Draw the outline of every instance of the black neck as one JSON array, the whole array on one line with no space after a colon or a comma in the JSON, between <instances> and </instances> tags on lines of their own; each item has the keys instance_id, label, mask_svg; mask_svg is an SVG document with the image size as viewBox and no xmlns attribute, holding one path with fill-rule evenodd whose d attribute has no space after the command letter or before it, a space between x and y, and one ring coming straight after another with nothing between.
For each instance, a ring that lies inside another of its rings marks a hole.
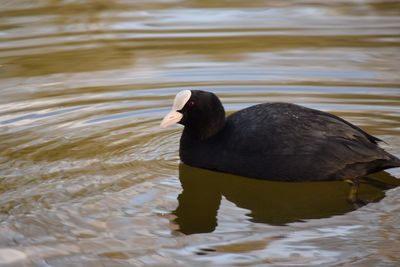
<instances>
[{"instance_id":1,"label":"black neck","mask_svg":"<svg viewBox=\"0 0 400 267\"><path fill-rule=\"evenodd\" d=\"M214 110L211 116L202 118L194 124L189 125L185 126L183 134L188 135L192 138L203 140L211 137L215 135L223 129L225 125L225 113L224 109L222 105L216 110Z\"/></svg>"}]
</instances>

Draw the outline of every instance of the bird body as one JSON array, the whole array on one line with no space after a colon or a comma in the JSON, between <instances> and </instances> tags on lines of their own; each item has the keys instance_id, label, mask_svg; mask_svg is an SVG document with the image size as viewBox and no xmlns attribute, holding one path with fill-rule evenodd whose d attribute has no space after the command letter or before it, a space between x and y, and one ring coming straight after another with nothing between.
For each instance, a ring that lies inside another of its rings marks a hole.
<instances>
[{"instance_id":1,"label":"bird body","mask_svg":"<svg viewBox=\"0 0 400 267\"><path fill-rule=\"evenodd\" d=\"M225 118L225 113L222 105L217 96L209 92L199 91L191 91L186 93L184 106L175 112L183 115L178 122L185 126L180 141L180 158L187 165L260 179L292 181L333 180L348 179L353 180L371 173L394 167L400 167L400 160L378 146L379 139L367 133L356 126L334 115L321 111L287 103L264 103L240 110Z\"/></svg>"}]
</instances>

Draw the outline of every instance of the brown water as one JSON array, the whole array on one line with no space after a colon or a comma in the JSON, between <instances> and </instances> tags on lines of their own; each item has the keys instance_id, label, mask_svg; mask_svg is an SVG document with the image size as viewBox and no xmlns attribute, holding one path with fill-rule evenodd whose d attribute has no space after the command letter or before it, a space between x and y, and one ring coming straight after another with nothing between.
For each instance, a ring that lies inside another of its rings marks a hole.
<instances>
[{"instance_id":1,"label":"brown water","mask_svg":"<svg viewBox=\"0 0 400 267\"><path fill-rule=\"evenodd\" d=\"M45 1L0 1L0 266L194 266L238 265L277 266L397 266L400 261L400 190L384 184L398 184L399 168L375 176L361 185L360 197L369 204L358 209L345 201L349 186L341 182L315 183L292 183L264 182L215 173L179 165L178 146L181 128L159 129L159 121L169 109L175 94L182 89L210 90L218 94L229 113L256 103L271 101L293 102L339 115L386 141L385 148L400 157L400 5L398 1L261 1L154 0L150 1Z\"/></svg>"}]
</instances>

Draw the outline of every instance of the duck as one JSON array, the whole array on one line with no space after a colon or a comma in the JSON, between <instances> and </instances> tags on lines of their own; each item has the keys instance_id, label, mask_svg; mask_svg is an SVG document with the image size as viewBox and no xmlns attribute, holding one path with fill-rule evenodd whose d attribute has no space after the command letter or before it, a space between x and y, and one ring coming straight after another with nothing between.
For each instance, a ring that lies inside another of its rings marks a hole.
<instances>
[{"instance_id":1,"label":"duck","mask_svg":"<svg viewBox=\"0 0 400 267\"><path fill-rule=\"evenodd\" d=\"M183 90L176 94L171 110L162 120L160 126L166 128L175 124L180 124L184 126L179 145L179 155L182 162L190 166L248 177L268 180L289 181L310 181L343 180L347 181L353 185L352 195L356 194L360 177L387 169L400 167L400 159L384 150L379 145L382 140L369 134L353 124L335 115L322 111L290 103L276 102L258 104L242 109L226 117L224 108L218 96L211 92L199 90Z\"/></svg>"}]
</instances>

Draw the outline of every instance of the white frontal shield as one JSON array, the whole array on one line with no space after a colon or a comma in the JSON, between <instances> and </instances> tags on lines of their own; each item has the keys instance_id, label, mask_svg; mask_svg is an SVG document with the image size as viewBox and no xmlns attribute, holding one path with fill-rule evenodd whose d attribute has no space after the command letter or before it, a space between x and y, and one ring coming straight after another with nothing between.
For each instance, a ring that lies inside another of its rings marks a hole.
<instances>
[{"instance_id":1,"label":"white frontal shield","mask_svg":"<svg viewBox=\"0 0 400 267\"><path fill-rule=\"evenodd\" d=\"M160 125L161 128L165 128L177 123L182 119L183 115L182 113L178 112L178 110L181 110L185 105L190 98L191 96L191 91L189 90L183 90L178 93L175 98L173 103L172 110L165 116Z\"/></svg>"}]
</instances>

